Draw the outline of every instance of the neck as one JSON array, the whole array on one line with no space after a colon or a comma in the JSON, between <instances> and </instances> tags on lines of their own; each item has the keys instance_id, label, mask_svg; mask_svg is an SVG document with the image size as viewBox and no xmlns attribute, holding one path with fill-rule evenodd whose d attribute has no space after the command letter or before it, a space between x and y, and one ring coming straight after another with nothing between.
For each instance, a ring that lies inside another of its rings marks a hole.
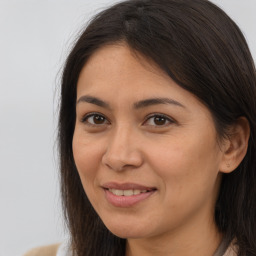
<instances>
[{"instance_id":1,"label":"neck","mask_svg":"<svg viewBox=\"0 0 256 256\"><path fill-rule=\"evenodd\" d=\"M155 255L162 256L189 256L193 255L202 256L212 256L218 247L221 242L223 236L218 230L213 220L204 224L206 225L202 225L196 226L192 224L190 228L186 227L186 232L182 229L177 232L177 230L172 232L167 233L160 236L152 236L147 238L139 239L127 239L126 256L151 256Z\"/></svg>"}]
</instances>

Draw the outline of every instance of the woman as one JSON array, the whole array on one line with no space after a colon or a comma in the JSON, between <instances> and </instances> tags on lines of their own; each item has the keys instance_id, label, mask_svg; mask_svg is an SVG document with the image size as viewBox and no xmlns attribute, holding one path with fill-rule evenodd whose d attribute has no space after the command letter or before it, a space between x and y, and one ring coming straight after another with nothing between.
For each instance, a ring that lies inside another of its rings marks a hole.
<instances>
[{"instance_id":1,"label":"woman","mask_svg":"<svg viewBox=\"0 0 256 256\"><path fill-rule=\"evenodd\" d=\"M67 59L62 78L61 99L59 118L59 140L63 205L72 240L66 250L62 244L56 255L119 255L133 256L138 255L216 255L256 255L256 171L255 145L256 119L256 80L254 63L244 38L238 27L224 12L209 1L201 0L130 0L113 6L97 15L81 35Z\"/></svg>"}]
</instances>

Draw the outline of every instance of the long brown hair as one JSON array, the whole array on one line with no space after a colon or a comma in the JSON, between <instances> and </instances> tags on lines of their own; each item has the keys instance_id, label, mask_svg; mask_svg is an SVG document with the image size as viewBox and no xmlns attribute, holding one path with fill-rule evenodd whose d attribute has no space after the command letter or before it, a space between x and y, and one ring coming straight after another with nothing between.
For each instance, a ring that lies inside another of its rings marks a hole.
<instances>
[{"instance_id":1,"label":"long brown hair","mask_svg":"<svg viewBox=\"0 0 256 256\"><path fill-rule=\"evenodd\" d=\"M248 151L242 162L234 172L223 175L219 196L216 204L215 217L216 224L229 240L236 238L239 246L239 255L256 255L256 117L256 80L254 63L243 35L235 23L219 8L207 0L130 0L117 4L98 14L90 23L76 42L66 61L63 72L61 90L61 100L59 116L59 142L61 183L63 206L67 222L71 235L73 250L76 256L125 255L125 239L118 238L109 232L93 209L84 191L74 162L72 150L72 141L76 116L76 85L80 71L90 56L98 49L106 44L124 41L136 52L152 60L178 84L185 89L193 94L208 107L214 119L217 131L220 137L226 136L226 128L237 120L241 116L245 116L249 121L251 130Z\"/></svg>"}]
</instances>

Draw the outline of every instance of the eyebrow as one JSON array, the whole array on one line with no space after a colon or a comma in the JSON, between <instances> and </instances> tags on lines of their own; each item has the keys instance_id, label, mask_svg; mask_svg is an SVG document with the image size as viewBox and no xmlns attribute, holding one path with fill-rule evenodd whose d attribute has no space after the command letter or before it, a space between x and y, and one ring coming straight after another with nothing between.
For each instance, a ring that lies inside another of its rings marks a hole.
<instances>
[{"instance_id":1,"label":"eyebrow","mask_svg":"<svg viewBox=\"0 0 256 256\"><path fill-rule=\"evenodd\" d=\"M143 100L135 103L134 106L135 109L137 109L154 105L165 104L169 104L185 108L186 107L179 102L175 100L168 98L151 98L149 99Z\"/></svg>"},{"instance_id":2,"label":"eyebrow","mask_svg":"<svg viewBox=\"0 0 256 256\"><path fill-rule=\"evenodd\" d=\"M185 106L179 102L173 99L167 98L151 98L143 100L134 103L134 107L135 109L139 109L155 105L166 104L174 105L177 106L185 108ZM81 102L85 102L99 106L104 108L111 109L110 104L98 98L91 96L87 95L83 95L85 96L82 96L78 99L76 104L78 104Z\"/></svg>"},{"instance_id":3,"label":"eyebrow","mask_svg":"<svg viewBox=\"0 0 256 256\"><path fill-rule=\"evenodd\" d=\"M78 99L76 104L79 104L81 102L85 102L89 103L105 108L110 109L110 105L106 102L98 98L91 96L87 95L83 95L85 96L82 96Z\"/></svg>"}]
</instances>

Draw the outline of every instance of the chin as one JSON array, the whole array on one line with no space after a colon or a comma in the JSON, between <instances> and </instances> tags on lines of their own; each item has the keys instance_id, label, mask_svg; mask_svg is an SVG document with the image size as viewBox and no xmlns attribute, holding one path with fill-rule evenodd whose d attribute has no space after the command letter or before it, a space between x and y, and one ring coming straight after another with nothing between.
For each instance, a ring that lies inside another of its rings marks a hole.
<instances>
[{"instance_id":1,"label":"chin","mask_svg":"<svg viewBox=\"0 0 256 256\"><path fill-rule=\"evenodd\" d=\"M123 231L125 230L113 230L109 229L111 232L112 233L116 236L120 238L127 239L137 239L147 237L142 232L138 232L131 230Z\"/></svg>"},{"instance_id":2,"label":"chin","mask_svg":"<svg viewBox=\"0 0 256 256\"><path fill-rule=\"evenodd\" d=\"M135 239L140 238L148 236L146 235L147 231L141 227L137 227L139 226L134 224L132 225L123 225L118 223L118 224L115 225L111 224L105 224L108 230L116 236L124 239L131 238Z\"/></svg>"}]
</instances>

